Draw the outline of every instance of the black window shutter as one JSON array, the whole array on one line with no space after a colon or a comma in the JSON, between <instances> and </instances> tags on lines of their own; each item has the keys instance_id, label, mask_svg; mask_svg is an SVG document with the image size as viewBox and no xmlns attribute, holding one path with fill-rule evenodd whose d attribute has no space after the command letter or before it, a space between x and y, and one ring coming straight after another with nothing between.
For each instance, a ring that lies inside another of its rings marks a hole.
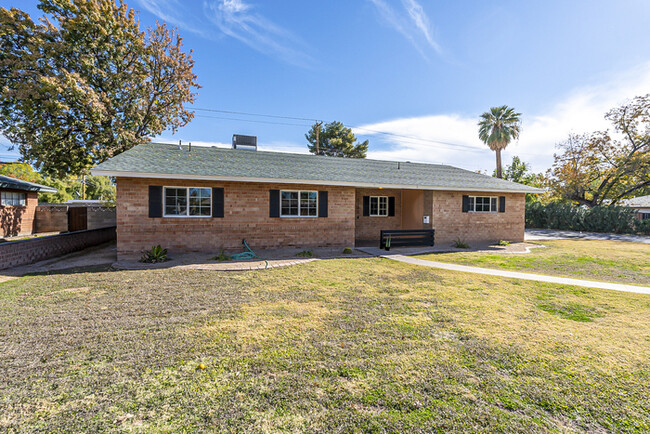
<instances>
[{"instance_id":1,"label":"black window shutter","mask_svg":"<svg viewBox=\"0 0 650 434\"><path fill-rule=\"evenodd\" d=\"M463 195L462 198L462 212L467 213L465 212L469 212L470 202L469 196L467 195Z\"/></svg>"},{"instance_id":2,"label":"black window shutter","mask_svg":"<svg viewBox=\"0 0 650 434\"><path fill-rule=\"evenodd\" d=\"M318 194L318 217L328 217L328 191L319 191Z\"/></svg>"},{"instance_id":3,"label":"black window shutter","mask_svg":"<svg viewBox=\"0 0 650 434\"><path fill-rule=\"evenodd\" d=\"M224 218L224 188L212 187L212 218Z\"/></svg>"},{"instance_id":4,"label":"black window shutter","mask_svg":"<svg viewBox=\"0 0 650 434\"><path fill-rule=\"evenodd\" d=\"M149 186L149 218L158 218L162 217L162 186Z\"/></svg>"},{"instance_id":5,"label":"black window shutter","mask_svg":"<svg viewBox=\"0 0 650 434\"><path fill-rule=\"evenodd\" d=\"M395 197L388 197L388 216L395 216Z\"/></svg>"},{"instance_id":6,"label":"black window shutter","mask_svg":"<svg viewBox=\"0 0 650 434\"><path fill-rule=\"evenodd\" d=\"M370 197L368 196L363 196L363 216L369 216L370 201Z\"/></svg>"},{"instance_id":7,"label":"black window shutter","mask_svg":"<svg viewBox=\"0 0 650 434\"><path fill-rule=\"evenodd\" d=\"M269 215L272 218L280 218L280 190L270 190Z\"/></svg>"},{"instance_id":8,"label":"black window shutter","mask_svg":"<svg viewBox=\"0 0 650 434\"><path fill-rule=\"evenodd\" d=\"M500 213L504 213L505 211L506 201L506 197L504 196L500 196L499 199L499 211Z\"/></svg>"}]
</instances>

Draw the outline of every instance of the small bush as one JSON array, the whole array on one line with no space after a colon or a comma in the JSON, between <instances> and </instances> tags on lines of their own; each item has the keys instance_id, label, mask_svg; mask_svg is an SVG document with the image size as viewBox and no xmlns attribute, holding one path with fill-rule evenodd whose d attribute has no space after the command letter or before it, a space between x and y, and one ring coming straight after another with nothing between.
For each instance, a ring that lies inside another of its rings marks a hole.
<instances>
[{"instance_id":1,"label":"small bush","mask_svg":"<svg viewBox=\"0 0 650 434\"><path fill-rule=\"evenodd\" d=\"M294 256L301 257L307 257L309 258L314 256L313 251L309 250L305 250L300 252L299 252Z\"/></svg>"},{"instance_id":2,"label":"small bush","mask_svg":"<svg viewBox=\"0 0 650 434\"><path fill-rule=\"evenodd\" d=\"M470 248L469 244L468 244L463 240L459 239L461 238L459 236L456 241L455 239L453 246L457 248L466 249Z\"/></svg>"},{"instance_id":3,"label":"small bush","mask_svg":"<svg viewBox=\"0 0 650 434\"><path fill-rule=\"evenodd\" d=\"M504 240L499 240L497 244L497 245L502 246L508 246L510 243L510 241Z\"/></svg>"},{"instance_id":4,"label":"small bush","mask_svg":"<svg viewBox=\"0 0 650 434\"><path fill-rule=\"evenodd\" d=\"M222 261L227 261L232 260L232 257L230 255L226 254L224 250L222 249L220 249L218 255L212 258L213 260Z\"/></svg>"},{"instance_id":5,"label":"small bush","mask_svg":"<svg viewBox=\"0 0 650 434\"><path fill-rule=\"evenodd\" d=\"M347 247L343 249L343 253L346 254L351 254L353 253L353 249L351 248Z\"/></svg>"},{"instance_id":6,"label":"small bush","mask_svg":"<svg viewBox=\"0 0 650 434\"><path fill-rule=\"evenodd\" d=\"M163 249L160 244L156 246L154 246L149 250L144 251L143 255L140 260L140 262L147 263L158 263L167 261L167 249Z\"/></svg>"}]
</instances>

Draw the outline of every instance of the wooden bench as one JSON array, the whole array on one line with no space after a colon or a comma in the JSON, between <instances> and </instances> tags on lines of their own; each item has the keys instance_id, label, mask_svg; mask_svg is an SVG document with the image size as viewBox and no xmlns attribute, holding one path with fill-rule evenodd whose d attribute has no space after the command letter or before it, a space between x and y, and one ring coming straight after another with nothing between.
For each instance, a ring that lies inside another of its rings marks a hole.
<instances>
[{"instance_id":1,"label":"wooden bench","mask_svg":"<svg viewBox=\"0 0 650 434\"><path fill-rule=\"evenodd\" d=\"M389 251L391 247L414 246L434 246L435 229L421 229L419 230L380 230L380 248Z\"/></svg>"}]
</instances>

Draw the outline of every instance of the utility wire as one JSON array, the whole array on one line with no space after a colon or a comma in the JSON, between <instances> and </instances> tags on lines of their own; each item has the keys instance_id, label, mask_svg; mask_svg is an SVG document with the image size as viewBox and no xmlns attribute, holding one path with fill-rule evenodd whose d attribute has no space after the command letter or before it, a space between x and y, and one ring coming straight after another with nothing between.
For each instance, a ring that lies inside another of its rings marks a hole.
<instances>
[{"instance_id":1,"label":"utility wire","mask_svg":"<svg viewBox=\"0 0 650 434\"><path fill-rule=\"evenodd\" d=\"M466 145L455 143L423 138L421 137L404 135L392 133L344 124L346 127L354 129L368 131L377 134L401 138L406 138L431 143L458 147L473 151L479 150L478 148ZM194 110L221 113L242 115L247 116L256 116L269 118L298 120L319 122L319 119L274 115L233 111L202 108L193 108ZM198 117L211 118L227 120L232 120L255 123L261 123L279 125L304 126L308 126L310 125L284 123L265 121L252 120L237 118L232 118L201 115L195 115Z\"/></svg>"},{"instance_id":2,"label":"utility wire","mask_svg":"<svg viewBox=\"0 0 650 434\"><path fill-rule=\"evenodd\" d=\"M262 114L232 111L220 110L216 109L198 108L192 107L193 110L213 112L231 114L251 116L265 117L269 118L288 119L295 120L314 121L318 121L318 119L286 116Z\"/></svg>"}]
</instances>

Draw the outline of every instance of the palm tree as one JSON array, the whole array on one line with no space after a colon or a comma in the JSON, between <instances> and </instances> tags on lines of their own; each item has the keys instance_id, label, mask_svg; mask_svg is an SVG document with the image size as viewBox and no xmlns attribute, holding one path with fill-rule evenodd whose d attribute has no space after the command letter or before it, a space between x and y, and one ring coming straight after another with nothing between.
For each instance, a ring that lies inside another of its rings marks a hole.
<instances>
[{"instance_id":1,"label":"palm tree","mask_svg":"<svg viewBox=\"0 0 650 434\"><path fill-rule=\"evenodd\" d=\"M502 179L501 151L506 148L512 139L518 139L520 131L521 122L519 117L522 113L516 113L514 109L505 105L498 107L492 107L489 112L486 112L481 115L481 119L479 123L479 138L492 150L496 152L496 159L497 177Z\"/></svg>"}]
</instances>

